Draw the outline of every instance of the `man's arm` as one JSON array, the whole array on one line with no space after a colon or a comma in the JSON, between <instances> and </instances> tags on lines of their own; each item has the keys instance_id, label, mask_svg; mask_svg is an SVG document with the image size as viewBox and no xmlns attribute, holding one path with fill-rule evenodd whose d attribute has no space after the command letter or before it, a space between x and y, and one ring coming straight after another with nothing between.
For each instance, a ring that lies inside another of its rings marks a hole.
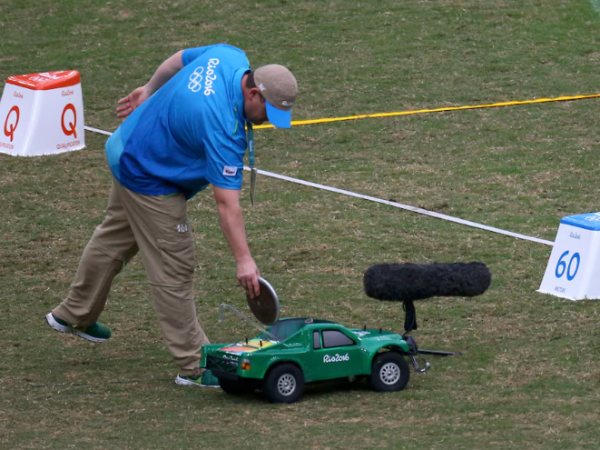
<instances>
[{"instance_id":1,"label":"man's arm","mask_svg":"<svg viewBox=\"0 0 600 450\"><path fill-rule=\"evenodd\" d=\"M213 190L219 213L221 229L231 249L237 264L237 278L239 282L252 299L260 293L258 278L260 274L258 268L251 255L247 242L245 229L241 207L239 203L239 190L224 189L214 186Z\"/></svg>"},{"instance_id":2,"label":"man's arm","mask_svg":"<svg viewBox=\"0 0 600 450\"><path fill-rule=\"evenodd\" d=\"M170 57L161 64L146 85L137 88L127 96L118 101L117 113L117 117L125 118L130 114L179 71L183 68L183 60L182 62L183 49Z\"/></svg>"}]
</instances>

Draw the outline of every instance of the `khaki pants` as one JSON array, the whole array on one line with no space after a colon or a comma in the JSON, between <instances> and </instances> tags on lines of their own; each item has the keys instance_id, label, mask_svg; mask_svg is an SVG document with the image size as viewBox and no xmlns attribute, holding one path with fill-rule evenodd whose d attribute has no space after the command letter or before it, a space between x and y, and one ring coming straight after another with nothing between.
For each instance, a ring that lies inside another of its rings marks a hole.
<instances>
[{"instance_id":1,"label":"khaki pants","mask_svg":"<svg viewBox=\"0 0 600 450\"><path fill-rule=\"evenodd\" d=\"M106 214L103 224L98 226L83 253L75 278L68 296L52 313L57 317L76 327L85 327L95 324L104 308L113 279L127 262L139 251L142 257L161 329L167 346L173 355L182 376L198 375L201 346L210 343L198 322L193 294L194 250L193 236L187 224L187 204L183 194L167 196L146 196L127 190L114 179Z\"/></svg>"}]
</instances>

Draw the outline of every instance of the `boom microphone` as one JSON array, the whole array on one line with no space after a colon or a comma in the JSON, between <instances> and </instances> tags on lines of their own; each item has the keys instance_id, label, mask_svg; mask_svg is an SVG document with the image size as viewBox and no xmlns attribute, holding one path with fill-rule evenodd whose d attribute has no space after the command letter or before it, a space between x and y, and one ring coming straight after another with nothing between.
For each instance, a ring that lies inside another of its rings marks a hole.
<instances>
[{"instance_id":1,"label":"boom microphone","mask_svg":"<svg viewBox=\"0 0 600 450\"><path fill-rule=\"evenodd\" d=\"M473 262L469 263L443 263L421 264L408 263L402 264L382 264L371 266L364 274L364 288L366 295L372 298L389 301L411 301L425 299L436 296L464 296L469 297L483 294L489 287L491 283L491 275L487 267L482 262Z\"/></svg>"},{"instance_id":2,"label":"boom microphone","mask_svg":"<svg viewBox=\"0 0 600 450\"><path fill-rule=\"evenodd\" d=\"M406 333L418 328L416 317L416 312L413 301L420 300L436 296L465 296L469 297L483 294L489 287L491 283L491 275L488 269L483 263L477 262L469 263L443 263L421 264L408 263L402 264L381 264L370 267L364 274L364 289L367 296L380 300L404 302L405 320L404 326Z\"/></svg>"}]
</instances>

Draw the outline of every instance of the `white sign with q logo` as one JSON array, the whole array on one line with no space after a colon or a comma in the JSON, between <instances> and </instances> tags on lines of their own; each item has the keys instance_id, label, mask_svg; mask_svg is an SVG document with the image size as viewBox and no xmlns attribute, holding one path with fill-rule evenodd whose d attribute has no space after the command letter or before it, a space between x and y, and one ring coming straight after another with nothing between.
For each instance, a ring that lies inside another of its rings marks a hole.
<instances>
[{"instance_id":1,"label":"white sign with q logo","mask_svg":"<svg viewBox=\"0 0 600 450\"><path fill-rule=\"evenodd\" d=\"M32 156L58 153L85 148L85 139L82 92L78 74L73 71L68 72L56 72L8 77L0 102L0 152L7 153L16 156ZM77 75L76 84L72 84L73 74Z\"/></svg>"}]
</instances>

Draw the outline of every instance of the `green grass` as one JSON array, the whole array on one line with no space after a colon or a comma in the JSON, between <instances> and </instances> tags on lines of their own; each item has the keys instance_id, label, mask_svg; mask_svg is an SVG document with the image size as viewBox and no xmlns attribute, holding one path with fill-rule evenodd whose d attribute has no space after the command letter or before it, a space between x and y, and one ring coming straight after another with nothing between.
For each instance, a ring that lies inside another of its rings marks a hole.
<instances>
[{"instance_id":1,"label":"green grass","mask_svg":"<svg viewBox=\"0 0 600 450\"><path fill-rule=\"evenodd\" d=\"M140 260L136 258L116 280L102 321L112 328L113 338L100 346L50 331L42 317L65 296L86 242L102 219L111 179L103 155L104 136L86 132L87 150L48 157L16 158L0 154L0 394L0 447L15 449L89 448L94 449L265 448L598 449L600 338L598 302L572 302L537 293L552 248L410 213L383 205L259 176L256 207L250 208L248 190L242 193L251 250L263 274L278 290L283 316L314 316L353 326L377 326L402 331L401 305L368 299L362 291L362 273L372 264L383 262L482 261L489 266L494 278L489 292L478 298L438 298L417 304L420 328L413 334L423 348L463 351L463 357L431 359L432 369L426 374L413 373L406 391L379 395L364 385L314 385L297 405L270 405L259 395L234 399L218 390L185 389L172 383L177 370L163 344ZM117 99L147 80L163 59L183 47L225 42L245 48L255 67L272 61L290 66L301 86L294 116L297 120L598 93L598 16L595 3L582 0L325 1L261 0L252 2L162 1L4 1L0 2L0 77L42 71L76 69L82 74L86 125L111 131L120 124L114 113ZM257 163L260 169L402 203L553 241L561 216L598 210L598 99L571 102L353 121L256 132ZM246 312L243 290L235 285L235 265L220 231L212 194L205 192L188 202L198 256L195 284L199 319L213 343L241 339L254 331L232 315L219 325L218 305L225 301Z\"/></svg>"}]
</instances>

